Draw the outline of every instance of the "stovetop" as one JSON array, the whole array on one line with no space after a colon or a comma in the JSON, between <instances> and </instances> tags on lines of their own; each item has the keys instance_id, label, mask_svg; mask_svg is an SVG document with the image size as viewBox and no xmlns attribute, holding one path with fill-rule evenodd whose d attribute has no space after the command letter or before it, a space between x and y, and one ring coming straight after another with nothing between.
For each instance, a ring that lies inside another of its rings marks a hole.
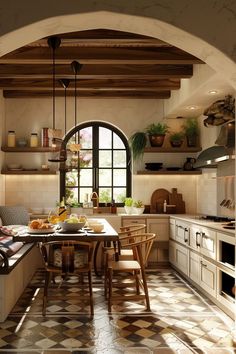
<instances>
[{"instance_id":1,"label":"stovetop","mask_svg":"<svg viewBox=\"0 0 236 354\"><path fill-rule=\"evenodd\" d=\"M203 220L215 222L221 222L219 223L225 222L223 223L227 222L231 222L235 221L235 220L231 218L218 216L208 215L204 215L200 217L199 220Z\"/></svg>"}]
</instances>

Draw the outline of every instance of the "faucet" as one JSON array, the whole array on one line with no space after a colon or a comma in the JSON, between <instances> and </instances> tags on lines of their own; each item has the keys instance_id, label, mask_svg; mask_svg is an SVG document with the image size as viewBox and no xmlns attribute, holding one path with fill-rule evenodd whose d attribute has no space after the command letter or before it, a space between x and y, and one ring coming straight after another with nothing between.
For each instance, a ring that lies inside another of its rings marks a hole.
<instances>
[{"instance_id":1,"label":"faucet","mask_svg":"<svg viewBox=\"0 0 236 354\"><path fill-rule=\"evenodd\" d=\"M99 206L99 197L97 193L98 192L94 192L91 194L91 198L90 198L93 203L93 207L96 208L100 207Z\"/></svg>"}]
</instances>

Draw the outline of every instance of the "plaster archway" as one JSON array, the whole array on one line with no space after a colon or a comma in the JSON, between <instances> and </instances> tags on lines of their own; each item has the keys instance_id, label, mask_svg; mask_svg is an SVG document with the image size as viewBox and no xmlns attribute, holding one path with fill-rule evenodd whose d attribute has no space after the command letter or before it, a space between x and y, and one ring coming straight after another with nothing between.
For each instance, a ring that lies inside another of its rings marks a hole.
<instances>
[{"instance_id":1,"label":"plaster archway","mask_svg":"<svg viewBox=\"0 0 236 354\"><path fill-rule=\"evenodd\" d=\"M4 35L0 37L0 56L29 43L41 38L51 35L89 29L104 28L131 32L158 38L182 49L192 54L201 59L217 72L224 73L224 78L229 81L232 86L236 89L236 63L221 51L204 40L196 36L166 22L161 21L157 19L143 16L133 16L121 13L114 12L98 11L99 12L80 13L55 17L50 18L36 22Z\"/></svg>"}]
</instances>

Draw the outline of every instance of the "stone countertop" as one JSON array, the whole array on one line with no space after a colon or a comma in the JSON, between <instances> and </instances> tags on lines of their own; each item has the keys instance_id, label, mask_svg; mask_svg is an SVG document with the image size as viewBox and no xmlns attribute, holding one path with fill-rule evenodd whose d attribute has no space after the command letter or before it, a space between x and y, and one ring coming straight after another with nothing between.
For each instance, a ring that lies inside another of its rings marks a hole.
<instances>
[{"instance_id":1,"label":"stone countertop","mask_svg":"<svg viewBox=\"0 0 236 354\"><path fill-rule=\"evenodd\" d=\"M199 219L199 217L198 216L190 215L182 214L184 215L179 215L175 214L174 216L172 213L171 217L184 221L192 223L198 225L210 228L216 230L214 231L218 231L229 234L232 236L235 236L235 230L229 229L225 229L223 226L224 222L217 222L206 220Z\"/></svg>"}]
</instances>

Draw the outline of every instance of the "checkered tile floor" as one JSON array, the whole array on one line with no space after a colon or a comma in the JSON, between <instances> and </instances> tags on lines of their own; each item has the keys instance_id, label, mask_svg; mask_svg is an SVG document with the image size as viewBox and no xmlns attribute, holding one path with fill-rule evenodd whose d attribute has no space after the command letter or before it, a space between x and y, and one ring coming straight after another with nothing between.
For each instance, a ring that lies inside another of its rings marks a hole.
<instances>
[{"instance_id":1,"label":"checkered tile floor","mask_svg":"<svg viewBox=\"0 0 236 354\"><path fill-rule=\"evenodd\" d=\"M171 269L159 271L154 271L148 274L148 285L152 311L146 313L142 302L138 303L128 302L113 306L113 312L109 315L107 311L107 304L104 298L102 279L94 277L94 292L95 312L94 319L89 316L89 306L79 301L80 291L77 285L77 277L70 278L68 283L63 282L58 289L59 281L49 293L56 293L56 297L48 302L46 317L42 317L43 271L39 270L35 275L31 282L5 322L0 325L0 353L62 354L72 353L77 354L85 353L132 354L162 354L177 353L181 354L194 353L209 353L220 354L236 352L233 340L234 322L219 310L208 300L201 296Z\"/></svg>"}]
</instances>

